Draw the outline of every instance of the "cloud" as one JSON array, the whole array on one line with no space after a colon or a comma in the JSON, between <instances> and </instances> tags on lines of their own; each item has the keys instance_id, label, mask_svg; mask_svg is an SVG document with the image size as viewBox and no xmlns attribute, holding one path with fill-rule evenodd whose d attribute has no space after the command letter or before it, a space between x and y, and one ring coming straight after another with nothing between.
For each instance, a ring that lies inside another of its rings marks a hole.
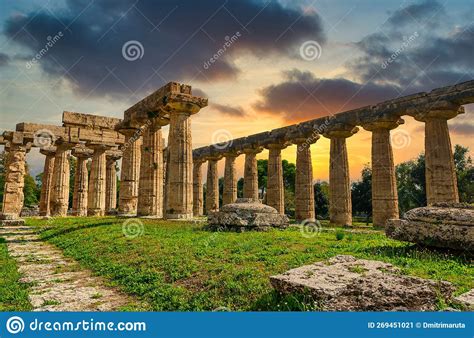
<instances>
[{"instance_id":1,"label":"cloud","mask_svg":"<svg viewBox=\"0 0 474 338\"><path fill-rule=\"evenodd\" d=\"M7 54L3 53L0 52L0 67L8 65L10 58Z\"/></svg>"},{"instance_id":2,"label":"cloud","mask_svg":"<svg viewBox=\"0 0 474 338\"><path fill-rule=\"evenodd\" d=\"M293 56L301 42L310 39L324 42L324 35L320 17L314 12L304 13L297 9L286 8L276 1L267 2L251 0L209 0L200 2L197 6L195 0L129 1L98 0L93 2L81 0L68 0L66 10L57 13L43 12L11 16L4 25L4 32L8 38L28 48L32 57L48 43L47 37L61 32L65 35L40 58L39 65L48 75L67 78L79 93L100 96L107 95L134 96L134 99L168 81L188 81L192 80L219 81L235 79L241 70L233 62L234 57L243 53L251 53L258 56ZM122 54L122 47L129 41L137 40L143 47L136 61L127 61ZM218 59L208 67L204 67L205 62L218 53ZM241 36L234 39L238 32Z\"/></svg>"},{"instance_id":3,"label":"cloud","mask_svg":"<svg viewBox=\"0 0 474 338\"><path fill-rule=\"evenodd\" d=\"M368 82L394 86L402 96L419 91L424 91L472 79L472 70L474 66L474 56L472 47L474 43L474 24L459 25L454 29L443 30L443 33L437 33L431 25L430 20L440 15L442 20L435 19L437 26L443 25L449 20L443 6L435 1L426 1L421 3L410 5L395 12L388 19L388 24L381 28L381 32L368 35L354 45L362 53L360 57L348 63L349 73L363 83Z\"/></svg>"},{"instance_id":4,"label":"cloud","mask_svg":"<svg viewBox=\"0 0 474 338\"><path fill-rule=\"evenodd\" d=\"M246 114L242 107L238 106L225 105L214 103L209 105L211 106L210 107L216 110L220 113L225 115L237 117L242 117L246 115Z\"/></svg>"},{"instance_id":5,"label":"cloud","mask_svg":"<svg viewBox=\"0 0 474 338\"><path fill-rule=\"evenodd\" d=\"M449 127L450 133L451 133L464 136L474 136L474 124L458 123L454 123L450 124Z\"/></svg>"},{"instance_id":6,"label":"cloud","mask_svg":"<svg viewBox=\"0 0 474 338\"><path fill-rule=\"evenodd\" d=\"M394 26L399 26L414 23L420 23L433 22L438 19L445 14L445 8L439 2L431 0L427 0L420 3L415 3L399 9L392 14L387 21L390 24Z\"/></svg>"},{"instance_id":7,"label":"cloud","mask_svg":"<svg viewBox=\"0 0 474 338\"><path fill-rule=\"evenodd\" d=\"M316 78L313 73L292 69L294 70L284 72L284 80L280 83L268 86L259 91L261 98L253 104L254 109L264 112L280 115L288 122L297 122L317 118L379 102L396 96L396 92L392 86L377 85L373 83L361 84L343 78L327 79Z\"/></svg>"}]
</instances>

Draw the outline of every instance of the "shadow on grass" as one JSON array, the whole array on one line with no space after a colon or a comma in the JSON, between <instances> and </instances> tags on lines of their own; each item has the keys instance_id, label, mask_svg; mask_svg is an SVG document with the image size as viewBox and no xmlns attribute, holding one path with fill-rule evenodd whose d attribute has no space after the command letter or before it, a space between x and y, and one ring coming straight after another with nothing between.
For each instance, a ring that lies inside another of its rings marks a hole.
<instances>
[{"instance_id":1,"label":"shadow on grass","mask_svg":"<svg viewBox=\"0 0 474 338\"><path fill-rule=\"evenodd\" d=\"M442 259L452 259L468 265L474 257L473 253L463 250L458 250L429 247L428 247L415 244L401 247L385 246L372 247L361 250L370 255L376 255L394 258L398 258L402 257L407 258L415 258L419 259L423 257L436 257Z\"/></svg>"},{"instance_id":2,"label":"shadow on grass","mask_svg":"<svg viewBox=\"0 0 474 338\"><path fill-rule=\"evenodd\" d=\"M105 226L117 224L117 222L106 222L102 223L96 223L84 224L77 226L65 228L62 228L58 229L54 227L50 227L43 229L39 230L38 232L40 235L42 240L47 240L60 236L86 229L95 228L103 226ZM54 232L48 235L41 235L42 233L49 232L49 231L53 231Z\"/></svg>"}]
</instances>

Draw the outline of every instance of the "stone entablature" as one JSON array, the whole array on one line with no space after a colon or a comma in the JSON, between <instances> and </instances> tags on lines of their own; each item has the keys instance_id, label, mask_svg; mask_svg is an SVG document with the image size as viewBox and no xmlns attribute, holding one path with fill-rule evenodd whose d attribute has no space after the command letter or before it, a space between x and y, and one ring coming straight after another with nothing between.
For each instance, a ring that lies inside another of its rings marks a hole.
<instances>
[{"instance_id":1,"label":"stone entablature","mask_svg":"<svg viewBox=\"0 0 474 338\"><path fill-rule=\"evenodd\" d=\"M87 129L106 130L115 130L116 128L122 121L121 119L117 118L101 116L89 114L73 112L64 111L62 117L63 126L68 127L78 127Z\"/></svg>"}]
</instances>

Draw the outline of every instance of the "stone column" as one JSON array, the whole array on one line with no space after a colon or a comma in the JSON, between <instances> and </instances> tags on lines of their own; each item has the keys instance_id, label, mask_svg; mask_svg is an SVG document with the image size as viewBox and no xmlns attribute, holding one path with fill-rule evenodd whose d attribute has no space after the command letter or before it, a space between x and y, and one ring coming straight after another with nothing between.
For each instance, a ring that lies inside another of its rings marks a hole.
<instances>
[{"instance_id":1,"label":"stone column","mask_svg":"<svg viewBox=\"0 0 474 338\"><path fill-rule=\"evenodd\" d=\"M417 120L425 122L425 167L427 204L431 205L435 203L446 202L459 202L458 188L452 148L447 121L460 113L464 113L463 107L444 102L440 102L436 108L432 108L425 113L414 116Z\"/></svg>"},{"instance_id":2,"label":"stone column","mask_svg":"<svg viewBox=\"0 0 474 338\"><path fill-rule=\"evenodd\" d=\"M202 173L202 167L203 161L195 160L193 164L193 214L196 218L203 215L203 196Z\"/></svg>"},{"instance_id":3,"label":"stone column","mask_svg":"<svg viewBox=\"0 0 474 338\"><path fill-rule=\"evenodd\" d=\"M236 157L239 156L235 153L227 153L225 156L224 184L223 191L223 205L229 204L235 202L237 198L237 176L235 164Z\"/></svg>"},{"instance_id":4,"label":"stone column","mask_svg":"<svg viewBox=\"0 0 474 338\"><path fill-rule=\"evenodd\" d=\"M327 132L323 135L330 139L330 152L329 183L329 203L330 223L336 225L352 225L352 210L351 193L349 167L346 143L346 139L358 131L358 129L351 126L342 126L341 129L335 129Z\"/></svg>"},{"instance_id":5,"label":"stone column","mask_svg":"<svg viewBox=\"0 0 474 338\"><path fill-rule=\"evenodd\" d=\"M153 121L144 131L141 152L141 161L139 187L138 202L138 215L159 218L163 218L163 149L161 125L157 121Z\"/></svg>"},{"instance_id":6,"label":"stone column","mask_svg":"<svg viewBox=\"0 0 474 338\"><path fill-rule=\"evenodd\" d=\"M311 153L309 139L307 138L298 138L291 141L297 145L296 166L295 189L295 217L297 222L301 222L305 220L315 221L315 213L314 195L313 180L313 175Z\"/></svg>"},{"instance_id":7,"label":"stone column","mask_svg":"<svg viewBox=\"0 0 474 338\"><path fill-rule=\"evenodd\" d=\"M92 158L88 194L88 208L87 212L88 216L105 216L106 192L106 153L107 147L102 145L94 145L90 146L94 151Z\"/></svg>"},{"instance_id":8,"label":"stone column","mask_svg":"<svg viewBox=\"0 0 474 338\"><path fill-rule=\"evenodd\" d=\"M2 216L3 219L15 219L19 218L24 202L24 195L23 191L24 185L24 177L26 172L25 161L27 150L27 146L11 143L8 152L6 161L4 193L3 197Z\"/></svg>"},{"instance_id":9,"label":"stone column","mask_svg":"<svg viewBox=\"0 0 474 338\"><path fill-rule=\"evenodd\" d=\"M170 192L167 197L166 218L171 219L188 219L193 217L193 181L192 172L193 168L192 151L191 123L190 118L191 112L180 110L170 112L170 122L168 142L169 160L169 171L167 174L168 186L166 190Z\"/></svg>"},{"instance_id":10,"label":"stone column","mask_svg":"<svg viewBox=\"0 0 474 338\"><path fill-rule=\"evenodd\" d=\"M59 143L57 146L56 154L54 162L53 182L50 205L51 216L58 217L62 217L67 216L69 201L69 195L70 167L69 158L71 145L66 143Z\"/></svg>"},{"instance_id":11,"label":"stone column","mask_svg":"<svg viewBox=\"0 0 474 338\"><path fill-rule=\"evenodd\" d=\"M267 147L269 150L268 168L267 191L267 205L268 205L276 209L280 214L284 214L285 210L283 175L281 152L281 150L287 147L287 145L283 143L277 143L273 144L268 144Z\"/></svg>"},{"instance_id":12,"label":"stone column","mask_svg":"<svg viewBox=\"0 0 474 338\"><path fill-rule=\"evenodd\" d=\"M77 160L75 171L73 203L72 207L73 215L78 216L87 216L88 202L88 192L89 186L88 173L87 162L88 164L88 159L91 155L87 151L81 152L76 152L73 149L73 155L76 156Z\"/></svg>"},{"instance_id":13,"label":"stone column","mask_svg":"<svg viewBox=\"0 0 474 338\"><path fill-rule=\"evenodd\" d=\"M39 216L50 216L50 203L51 193L53 178L54 165L55 153L55 149L51 150L41 149L40 152L45 155L44 169L43 170L41 192L39 206Z\"/></svg>"},{"instance_id":14,"label":"stone column","mask_svg":"<svg viewBox=\"0 0 474 338\"><path fill-rule=\"evenodd\" d=\"M402 119L394 121L376 121L363 125L364 129L372 132L372 153L371 157L372 165L372 209L373 225L376 227L385 227L385 222L389 219L399 219L398 197L396 177L393 155L390 136L390 130L395 128L400 124L404 123Z\"/></svg>"},{"instance_id":15,"label":"stone column","mask_svg":"<svg viewBox=\"0 0 474 338\"><path fill-rule=\"evenodd\" d=\"M209 215L210 212L219 211L219 182L218 178L217 165L219 157L209 157L208 160L207 181L206 186L207 187L206 194L206 213Z\"/></svg>"},{"instance_id":16,"label":"stone column","mask_svg":"<svg viewBox=\"0 0 474 338\"><path fill-rule=\"evenodd\" d=\"M117 161L122 157L114 154L107 154L106 157L107 158L106 163L106 200L105 209L107 215L115 214L117 210Z\"/></svg>"},{"instance_id":17,"label":"stone column","mask_svg":"<svg viewBox=\"0 0 474 338\"><path fill-rule=\"evenodd\" d=\"M137 129L123 129L119 132L125 135L125 142L122 148L123 154L122 161L120 185L119 198L119 214L126 215L136 215L137 211L138 195L139 180L140 164L141 152L140 148L141 144L141 131Z\"/></svg>"},{"instance_id":18,"label":"stone column","mask_svg":"<svg viewBox=\"0 0 474 338\"><path fill-rule=\"evenodd\" d=\"M255 200L259 200L258 179L258 172L256 155L261 152L264 148L259 147L257 148L247 148L242 151L245 155L244 178L243 197Z\"/></svg>"}]
</instances>

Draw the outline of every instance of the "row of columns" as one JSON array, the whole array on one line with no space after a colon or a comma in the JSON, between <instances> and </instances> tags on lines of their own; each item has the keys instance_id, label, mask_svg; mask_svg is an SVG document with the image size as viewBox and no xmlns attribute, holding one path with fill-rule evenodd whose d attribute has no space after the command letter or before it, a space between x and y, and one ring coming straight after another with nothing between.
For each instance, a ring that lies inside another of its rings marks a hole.
<instances>
[{"instance_id":1,"label":"row of columns","mask_svg":"<svg viewBox=\"0 0 474 338\"><path fill-rule=\"evenodd\" d=\"M426 184L428 205L441 202L458 202L457 182L447 120L457 115L463 109L459 108L432 110L416 117L420 121L425 122ZM398 118L364 123L362 127L372 133L372 196L373 224L382 228L387 220L399 217L397 185L390 131L405 122ZM346 139L357 132L358 128L351 125L340 125L322 134L330 140L329 194L329 206L330 222L337 225L347 225L352 223L352 207L350 177ZM316 142L320 135L312 135L305 138L295 138L290 141L297 145L295 196L295 217L297 221L315 218L312 163L310 145ZM284 214L284 193L281 150L287 147L289 143L278 142L265 145L269 151L268 166L267 204ZM250 147L242 151L245 155L243 198L258 199L258 177L256 155L264 149L260 147ZM239 155L233 152L228 154L222 154L225 158L223 205L234 202L237 197L236 191L235 158ZM211 212L218 209L219 196L217 170L217 157L208 157L206 211ZM203 215L202 202L202 160L194 165L194 216ZM231 195L226 194L227 190L233 191Z\"/></svg>"}]
</instances>

